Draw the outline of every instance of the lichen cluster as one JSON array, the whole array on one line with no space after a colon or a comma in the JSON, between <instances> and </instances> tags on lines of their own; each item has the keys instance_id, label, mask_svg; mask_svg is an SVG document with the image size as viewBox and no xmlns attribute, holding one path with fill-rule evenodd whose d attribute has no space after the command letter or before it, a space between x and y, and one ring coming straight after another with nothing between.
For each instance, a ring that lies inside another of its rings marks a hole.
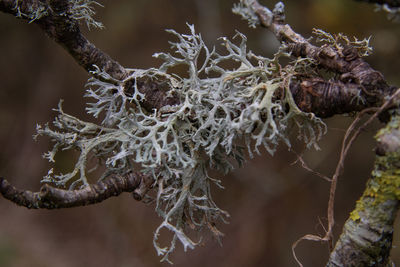
<instances>
[{"instance_id":1,"label":"lichen cluster","mask_svg":"<svg viewBox=\"0 0 400 267\"><path fill-rule=\"evenodd\" d=\"M98 28L102 28L104 27L102 23L94 19L95 14L96 14L95 10L93 6L101 6L102 8L102 5L96 1L92 0L70 0L70 10L69 12L72 18L79 21L82 20L86 23L86 26L90 29L91 27Z\"/></svg>"},{"instance_id":2,"label":"lichen cluster","mask_svg":"<svg viewBox=\"0 0 400 267\"><path fill-rule=\"evenodd\" d=\"M313 33L316 38L316 41L325 44L323 45L328 45L334 49L338 54L343 55L343 51L346 47L350 47L356 50L358 57L366 57L372 54L373 50L369 43L371 38L365 38L360 40L353 36L353 41L347 36L342 33L335 34L331 34L320 29L313 29Z\"/></svg>"},{"instance_id":3,"label":"lichen cluster","mask_svg":"<svg viewBox=\"0 0 400 267\"><path fill-rule=\"evenodd\" d=\"M88 186L88 158L94 157L107 168L100 180L114 174L123 174L140 166L140 170L147 173L153 173L156 210L163 220L155 232L154 243L158 253L166 260L175 247L176 241L180 241L184 248L193 248L197 243L187 236L191 230L198 231L206 227L217 236L222 235L215 227L216 222L225 220L228 214L216 206L212 199L210 185L215 184L221 187L220 182L208 176L207 171L209 167L228 172L233 168L235 161L242 163L245 156L245 147L251 156L263 146L270 154L274 153L278 144L283 143L290 147L289 135L297 128L298 136L309 146L314 146L326 129L322 121L311 113L305 113L298 109L290 91L290 85L296 74L306 71L312 61L300 59L285 65L280 65L280 58L291 56L281 50L271 59L256 55L247 49L245 36L239 33L235 36L236 42L221 38L225 53L207 48L200 35L195 33L194 27L189 25L190 33L186 35L169 30L179 41L171 43L175 54L159 53L153 55L165 61L160 67L145 70L129 69L129 76L123 81L118 82L100 69L96 69L96 78L88 80L86 96L93 100L87 107L87 112L97 118L102 116L102 122L98 125L80 120L63 112L60 104L59 114L52 127L48 125L37 129L38 135L50 136L54 143L54 149L44 155L51 162L59 150L75 150L79 152L79 157L72 172L64 174L54 174L52 169L42 181L73 189ZM157 83L167 84L170 94L179 98L179 104L151 111L145 110L142 105L145 95L140 92L138 84L144 79L149 79ZM157 240L162 229L167 229L173 232L172 242L163 248ZM169 71L177 65L184 65L188 71L187 77L181 77Z\"/></svg>"},{"instance_id":4,"label":"lichen cluster","mask_svg":"<svg viewBox=\"0 0 400 267\"><path fill-rule=\"evenodd\" d=\"M357 223L360 222L362 214L368 212L375 212L375 220L389 221L387 218L394 215L385 211L385 206L389 206L392 202L400 200L400 171L397 166L400 158L400 148L398 140L400 135L400 117L393 111L392 117L389 123L383 128L379 130L375 137L378 143L380 154L376 157L374 170L372 172L372 177L368 180L366 188L362 196L357 202L355 209L350 214L350 219ZM383 208L377 208L380 204Z\"/></svg>"},{"instance_id":5,"label":"lichen cluster","mask_svg":"<svg viewBox=\"0 0 400 267\"><path fill-rule=\"evenodd\" d=\"M47 15L48 15L48 9L46 5L38 1L33 3L32 4L27 6L26 10L22 11L20 5L23 3L18 0L15 0L14 3L14 8L13 8L16 12L15 16L18 18L25 18L29 20L29 23L31 23Z\"/></svg>"},{"instance_id":6,"label":"lichen cluster","mask_svg":"<svg viewBox=\"0 0 400 267\"><path fill-rule=\"evenodd\" d=\"M254 4L255 0L240 0L240 2L234 5L232 9L233 13L241 16L244 20L248 21L248 25L252 28L256 28L256 26L260 25L260 20L258 16L252 6ZM268 23L267 21L268 27L272 22L273 18L277 15L282 17L283 19L284 17L284 11L285 5L281 2L277 2L279 3L276 3L274 8L272 11L265 7L261 7L266 16L264 17L269 19Z\"/></svg>"}]
</instances>

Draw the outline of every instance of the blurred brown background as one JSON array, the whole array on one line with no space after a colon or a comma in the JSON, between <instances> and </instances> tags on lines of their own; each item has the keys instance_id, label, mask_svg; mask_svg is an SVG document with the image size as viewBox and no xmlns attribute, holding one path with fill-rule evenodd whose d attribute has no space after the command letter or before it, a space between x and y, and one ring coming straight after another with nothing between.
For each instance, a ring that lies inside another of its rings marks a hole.
<instances>
[{"instance_id":1,"label":"blurred brown background","mask_svg":"<svg viewBox=\"0 0 400 267\"><path fill-rule=\"evenodd\" d=\"M245 168L239 169L222 179L226 190L213 189L216 203L231 214L230 223L219 227L225 234L221 246L206 233L205 244L185 253L180 245L172 258L176 266L296 266L291 250L292 243L305 234L325 234L319 220L325 223L329 183L292 164L296 157L283 147L272 157L266 153L249 161ZM50 148L48 140L41 138L38 143L32 140L36 125L52 121L59 98L64 99L64 110L85 119L93 119L85 114L84 84L88 76L63 49L51 41L34 25L29 25L6 14L0 14L0 145L0 174L22 189L39 190L41 177L47 173L49 165L40 155ZM152 244L153 233L160 222L152 207L133 200L128 193L94 206L55 211L27 210L0 198L0 266L60 266L168 266L168 263L160 263ZM168 43L172 37L163 30L170 27L180 32L187 32L186 22L193 23L209 45L217 45L219 36L232 37L237 29L247 35L249 48L257 53L269 56L277 49L277 43L272 34L262 29L249 29L246 22L230 12L234 0L103 0L104 8L98 8L98 17L106 26L106 30L92 30L86 35L99 47L108 53L126 67L146 68L161 64L151 57L153 53L170 49ZM400 84L400 25L388 21L384 12L375 13L373 6L346 0L286 0L287 20L296 30L308 37L314 26L332 33L341 32L361 38L372 36L371 43L374 47L374 55L366 59L393 84ZM361 194L373 164L374 133L380 125L376 123L359 137L346 160L345 173L340 177L336 199L336 237L340 233L343 223ZM327 120L329 132L321 142L322 151L308 150L304 156L310 167L331 176L337 162L342 137L352 118L341 116ZM296 253L305 266L323 266L329 254L325 244L303 241L297 248ZM392 256L395 263L400 264L400 228L398 219ZM60 156L58 166L65 168L71 164L71 158Z\"/></svg>"}]
</instances>

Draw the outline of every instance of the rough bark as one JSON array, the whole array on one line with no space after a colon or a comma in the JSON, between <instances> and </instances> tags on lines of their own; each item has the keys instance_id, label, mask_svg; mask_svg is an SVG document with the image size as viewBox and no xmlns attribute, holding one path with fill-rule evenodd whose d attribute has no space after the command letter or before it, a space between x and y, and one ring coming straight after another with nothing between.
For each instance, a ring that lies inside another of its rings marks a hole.
<instances>
[{"instance_id":1,"label":"rough bark","mask_svg":"<svg viewBox=\"0 0 400 267\"><path fill-rule=\"evenodd\" d=\"M95 70L95 65L106 72L116 80L121 80L127 76L126 70L118 62L114 60L107 54L98 48L93 44L81 33L78 21L70 17L69 10L70 2L65 0L49 1L32 0L18 1L16 5L14 0L0 0L0 11L16 16L19 14L27 14L26 16L20 15L21 18L31 23L37 24L50 38L62 46L76 61L79 65L89 72ZM41 10L46 10L46 14L33 20L28 14L32 14L32 10L36 10L40 6Z\"/></svg>"},{"instance_id":2,"label":"rough bark","mask_svg":"<svg viewBox=\"0 0 400 267\"><path fill-rule=\"evenodd\" d=\"M141 200L149 187L151 187L152 178L144 175L138 172L132 172L125 175L115 175L79 190L66 190L55 188L46 184L42 186L39 192L33 192L24 190L20 190L11 185L8 181L3 178L0 178L0 193L7 199L18 205L23 206L29 209L37 209L41 208L48 209L56 209L90 205L101 202L113 196L117 196L124 192L133 192L133 197L137 200Z\"/></svg>"},{"instance_id":3,"label":"rough bark","mask_svg":"<svg viewBox=\"0 0 400 267\"><path fill-rule=\"evenodd\" d=\"M372 68L364 59L359 57L356 50L352 46L345 47L342 51L336 50L329 46L323 46L319 47L314 45L308 40L293 30L290 25L284 23L284 17L283 10L276 9L272 12L257 1L251 1L251 7L259 19L260 25L266 28L272 32L280 42L288 46L288 52L295 57L312 58L322 68L337 73L340 77L335 80L325 80L321 78L304 78L300 77L301 82L292 85L291 89L295 100L300 109L304 111L312 112L319 116L324 118L353 111L359 111L368 107L381 105L387 95L391 95L397 87L388 85L383 76L380 72ZM353 99L357 94L367 100L366 103L359 104Z\"/></svg>"},{"instance_id":4,"label":"rough bark","mask_svg":"<svg viewBox=\"0 0 400 267\"><path fill-rule=\"evenodd\" d=\"M362 196L357 202L356 207L351 213L349 218L344 225L342 233L331 255L327 266L331 267L348 266L390 266L390 253L392 245L393 233L393 224L400 206L400 117L395 115L385 128L381 129L376 137L378 142L376 154L375 168Z\"/></svg>"}]
</instances>

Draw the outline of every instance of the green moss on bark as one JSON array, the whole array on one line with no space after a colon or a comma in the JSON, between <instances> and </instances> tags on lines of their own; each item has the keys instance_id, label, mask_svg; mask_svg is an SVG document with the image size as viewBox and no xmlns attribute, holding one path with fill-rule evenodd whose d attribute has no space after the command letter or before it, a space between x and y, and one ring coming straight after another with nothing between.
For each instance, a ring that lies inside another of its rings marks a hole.
<instances>
[{"instance_id":1,"label":"green moss on bark","mask_svg":"<svg viewBox=\"0 0 400 267\"><path fill-rule=\"evenodd\" d=\"M351 212L349 218L345 224L343 232L338 241L327 265L328 266L362 266L387 266L389 263L389 257L392 244L393 232L393 226L396 215L399 208L400 198L400 121L398 116L393 116L391 121L382 129L376 134L377 145L375 167L370 178L367 183L365 191L361 197L357 202L355 209Z\"/></svg>"}]
</instances>

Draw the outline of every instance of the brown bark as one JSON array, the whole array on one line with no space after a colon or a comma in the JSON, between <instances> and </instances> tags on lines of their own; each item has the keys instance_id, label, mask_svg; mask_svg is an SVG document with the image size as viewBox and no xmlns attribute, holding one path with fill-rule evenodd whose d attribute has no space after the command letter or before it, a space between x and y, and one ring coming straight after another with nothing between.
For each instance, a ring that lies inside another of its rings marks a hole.
<instances>
[{"instance_id":1,"label":"brown bark","mask_svg":"<svg viewBox=\"0 0 400 267\"><path fill-rule=\"evenodd\" d=\"M71 18L69 12L69 8L70 2L65 0L57 0L47 1L33 0L17 1L17 6L14 0L0 0L0 11L16 16L19 12L23 14L30 14L40 6L45 10L47 14L35 20L31 21L29 17L21 15L21 18L38 25L50 38L62 46L76 61L82 67L89 72L95 70L94 65L95 65L118 81L124 79L127 75L127 71L116 61L89 41L81 32L79 26L79 22Z\"/></svg>"},{"instance_id":2,"label":"brown bark","mask_svg":"<svg viewBox=\"0 0 400 267\"><path fill-rule=\"evenodd\" d=\"M336 50L329 46L324 45L320 47L314 45L308 40L293 30L289 25L284 23L284 14L277 12L271 12L263 6L257 1L252 1L251 7L258 17L261 25L274 33L277 39L282 43L287 44L287 51L293 56L313 59L320 68L336 73L340 77L337 79L325 80L321 78L307 78L299 77L300 82L296 84L292 85L291 89L295 100L300 109L304 111L312 112L321 117L330 117L336 114L348 113L354 111L359 111L365 108L373 106L380 106L386 97L390 95L395 91L396 87L388 85L382 74L378 71L374 70L364 59L359 57L356 50L350 46L345 47L342 51ZM358 96L364 98L366 102L361 104L353 100Z\"/></svg>"},{"instance_id":3,"label":"brown bark","mask_svg":"<svg viewBox=\"0 0 400 267\"><path fill-rule=\"evenodd\" d=\"M29 209L37 209L41 208L48 209L55 209L66 208L90 205L101 202L113 196L117 196L124 192L134 192L134 199L141 200L144 194L152 184L152 178L149 176L145 176L138 172L132 172L125 175L115 175L79 190L66 190L55 188L46 184L42 186L39 192L35 192L20 190L11 185L8 181L3 178L0 178L0 193L7 199L18 205L23 206Z\"/></svg>"},{"instance_id":4,"label":"brown bark","mask_svg":"<svg viewBox=\"0 0 400 267\"><path fill-rule=\"evenodd\" d=\"M377 105L374 101L369 102L363 98L360 93L364 90L359 84L353 83L346 83L339 81L327 81L318 77L311 77L291 84L291 91L298 107L303 111L308 112L312 112L317 116L323 118L331 117L335 115L360 111L368 107ZM325 107L323 108L317 108L319 107Z\"/></svg>"}]
</instances>

